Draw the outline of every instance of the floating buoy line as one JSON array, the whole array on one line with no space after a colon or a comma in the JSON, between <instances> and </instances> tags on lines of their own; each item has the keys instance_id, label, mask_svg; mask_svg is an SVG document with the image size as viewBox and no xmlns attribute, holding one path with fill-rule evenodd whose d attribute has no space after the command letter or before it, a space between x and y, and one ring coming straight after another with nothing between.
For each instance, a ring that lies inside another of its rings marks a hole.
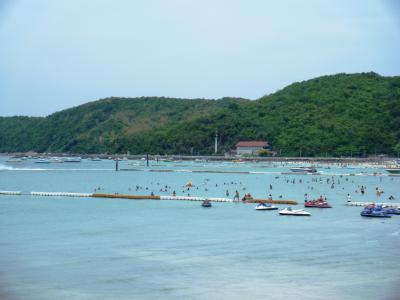
<instances>
[{"instance_id":1,"label":"floating buoy line","mask_svg":"<svg viewBox=\"0 0 400 300\"><path fill-rule=\"evenodd\" d=\"M34 191L25 194L20 191L0 190L0 195L14 195L21 196L19 195L54 197L72 197L99 198L120 199L143 200L167 200L200 201L208 200L212 202L217 202L258 203L269 203L273 204L296 205L299 203L294 200L286 200L278 199L280 200L262 199L250 199L238 201L230 198L216 197L206 197L184 196L177 196L143 195L134 195L114 193L115 194L99 193L87 193L65 192L52 192ZM370 201L370 202L350 201L344 204L347 206L362 206L364 207L371 204L380 205L384 207L400 207L400 203L383 203Z\"/></svg>"},{"instance_id":2,"label":"floating buoy line","mask_svg":"<svg viewBox=\"0 0 400 300\"><path fill-rule=\"evenodd\" d=\"M285 204L289 204L296 205L298 202L291 200L280 200L258 199L253 199L242 201L236 201L230 198L216 197L205 197L183 196L170 196L148 195L133 195L114 193L115 194L99 193L85 193L63 192L53 192L33 191L27 194L24 194L20 191L0 191L0 195L21 195L40 196L63 197L83 197L102 198L121 199L144 200L176 200L197 201L201 201L208 200L214 202L232 202L255 203L266 203Z\"/></svg>"}]
</instances>

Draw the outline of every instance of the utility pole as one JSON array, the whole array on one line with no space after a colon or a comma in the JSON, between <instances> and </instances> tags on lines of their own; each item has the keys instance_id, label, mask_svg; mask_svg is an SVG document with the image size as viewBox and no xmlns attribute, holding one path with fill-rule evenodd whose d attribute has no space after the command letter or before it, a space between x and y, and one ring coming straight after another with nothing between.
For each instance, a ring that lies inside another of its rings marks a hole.
<instances>
[{"instance_id":1,"label":"utility pole","mask_svg":"<svg viewBox=\"0 0 400 300\"><path fill-rule=\"evenodd\" d=\"M215 149L215 154L217 154L218 148L218 132L216 129L215 134L215 148L214 151Z\"/></svg>"}]
</instances>

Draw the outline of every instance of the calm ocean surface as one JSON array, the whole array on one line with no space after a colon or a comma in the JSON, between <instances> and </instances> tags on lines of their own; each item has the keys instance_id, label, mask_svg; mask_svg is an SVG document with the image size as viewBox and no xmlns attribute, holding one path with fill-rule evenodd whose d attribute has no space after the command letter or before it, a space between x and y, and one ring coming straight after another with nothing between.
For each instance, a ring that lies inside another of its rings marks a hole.
<instances>
[{"instance_id":1,"label":"calm ocean surface","mask_svg":"<svg viewBox=\"0 0 400 300\"><path fill-rule=\"evenodd\" d=\"M143 161L126 161L119 163L122 168L134 168L140 171L114 172L114 161L84 161L80 163L36 164L29 160L16 164L6 163L7 157L0 157L0 190L75 192L91 192L100 187L100 192L117 193L170 195L174 189L179 195L225 197L227 189L232 197L236 189L242 194L249 192L256 198L267 198L270 192L276 200L281 194L284 199L293 199L301 203L306 192L314 198L323 193L333 205L332 209L306 209L312 213L311 217L291 217L279 216L277 211L262 212L254 210L255 204L215 203L211 209L201 208L199 202L55 197L13 196L0 196L0 299L36 300L73 299L81 300L104 299L351 299L400 299L400 215L388 219L360 218L361 207L344 207L348 192L354 201L375 201L390 202L387 198L393 194L400 203L400 177L387 176L384 170L369 168L319 168L323 175L281 175L289 170L287 165L260 163L151 162L150 169L173 170L177 172L147 172ZM238 171L252 171L252 174L206 173L190 173L191 170ZM368 187L363 197L355 191L362 185ZM386 192L378 198L375 193L376 186ZM190 180L195 187L189 191L183 186ZM376 171L385 176L371 176Z\"/></svg>"}]
</instances>

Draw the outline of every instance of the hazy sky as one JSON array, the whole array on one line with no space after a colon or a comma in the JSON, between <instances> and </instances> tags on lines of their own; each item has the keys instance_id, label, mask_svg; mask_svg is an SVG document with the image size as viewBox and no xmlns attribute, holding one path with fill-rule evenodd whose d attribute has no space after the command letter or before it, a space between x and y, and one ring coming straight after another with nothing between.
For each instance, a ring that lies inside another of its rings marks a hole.
<instances>
[{"instance_id":1,"label":"hazy sky","mask_svg":"<svg viewBox=\"0 0 400 300\"><path fill-rule=\"evenodd\" d=\"M46 115L62 109L109 96L165 96L187 98L216 98L234 96L255 99L282 88L291 83L327 74L375 71L383 75L400 75L400 7L395 0L278 1L256 0L141 0L0 0L0 115Z\"/></svg>"}]
</instances>

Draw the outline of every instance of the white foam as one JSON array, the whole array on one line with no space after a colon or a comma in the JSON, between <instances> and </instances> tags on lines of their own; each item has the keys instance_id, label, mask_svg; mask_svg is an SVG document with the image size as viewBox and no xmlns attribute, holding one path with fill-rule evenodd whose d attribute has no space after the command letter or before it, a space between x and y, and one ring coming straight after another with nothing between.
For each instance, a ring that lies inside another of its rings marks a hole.
<instances>
[{"instance_id":1,"label":"white foam","mask_svg":"<svg viewBox=\"0 0 400 300\"><path fill-rule=\"evenodd\" d=\"M95 168L88 169L84 169L72 168L74 169L60 168L16 168L14 167L1 164L0 165L0 171L112 171L115 169L93 169Z\"/></svg>"},{"instance_id":2,"label":"white foam","mask_svg":"<svg viewBox=\"0 0 400 300\"><path fill-rule=\"evenodd\" d=\"M13 170L16 169L10 166L8 166L1 164L0 165L0 171L5 170Z\"/></svg>"}]
</instances>

